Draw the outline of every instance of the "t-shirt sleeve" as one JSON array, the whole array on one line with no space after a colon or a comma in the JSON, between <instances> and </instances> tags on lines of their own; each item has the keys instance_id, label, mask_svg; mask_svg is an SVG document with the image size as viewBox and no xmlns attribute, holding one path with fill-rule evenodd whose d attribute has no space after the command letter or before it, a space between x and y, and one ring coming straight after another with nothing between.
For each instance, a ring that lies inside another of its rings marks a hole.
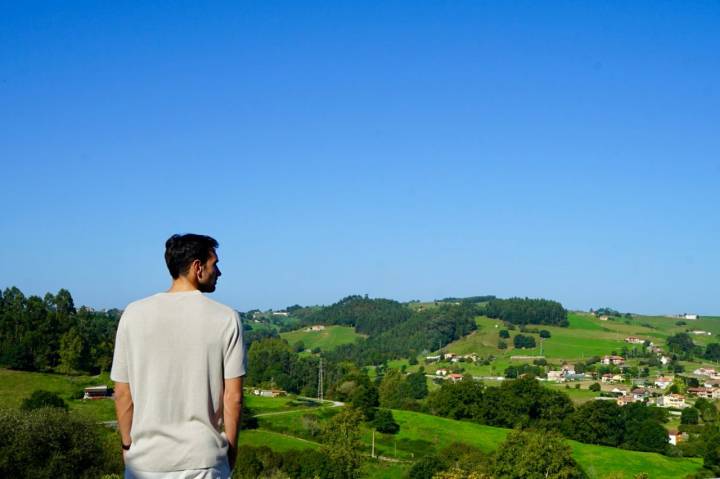
<instances>
[{"instance_id":1,"label":"t-shirt sleeve","mask_svg":"<svg viewBox=\"0 0 720 479\"><path fill-rule=\"evenodd\" d=\"M236 311L232 320L232 325L227 329L228 333L226 339L226 350L225 350L223 367L225 380L246 375L246 355L243 334L243 328L238 314Z\"/></svg>"},{"instance_id":2,"label":"t-shirt sleeve","mask_svg":"<svg viewBox=\"0 0 720 479\"><path fill-rule=\"evenodd\" d=\"M123 317L119 320L116 336L114 352L110 376L113 381L120 382L129 383L128 365L127 358L126 338L123 318L126 313L123 313Z\"/></svg>"}]
</instances>

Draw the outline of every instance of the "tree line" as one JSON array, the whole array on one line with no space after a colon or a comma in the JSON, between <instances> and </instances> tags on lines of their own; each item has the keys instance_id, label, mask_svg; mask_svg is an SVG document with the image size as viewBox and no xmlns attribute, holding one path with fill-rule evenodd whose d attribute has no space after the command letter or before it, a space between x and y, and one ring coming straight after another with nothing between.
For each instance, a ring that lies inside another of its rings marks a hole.
<instances>
[{"instance_id":1,"label":"tree line","mask_svg":"<svg viewBox=\"0 0 720 479\"><path fill-rule=\"evenodd\" d=\"M509 323L520 325L531 324L540 324L560 326L565 327L569 325L567 310L558 302L545 299L539 299L519 298L515 297L507 299L494 299L489 301L484 308L484 314L490 318L503 320Z\"/></svg>"},{"instance_id":2,"label":"tree line","mask_svg":"<svg viewBox=\"0 0 720 479\"><path fill-rule=\"evenodd\" d=\"M0 292L0 365L15 369L35 371L55 371L64 373L85 372L94 374L109 370L112 360L115 336L120 314L118 310L99 312L83 307L76 309L70 292L63 288L55 295L48 293L42 298L35 295L27 297L15 286Z\"/></svg>"}]
</instances>

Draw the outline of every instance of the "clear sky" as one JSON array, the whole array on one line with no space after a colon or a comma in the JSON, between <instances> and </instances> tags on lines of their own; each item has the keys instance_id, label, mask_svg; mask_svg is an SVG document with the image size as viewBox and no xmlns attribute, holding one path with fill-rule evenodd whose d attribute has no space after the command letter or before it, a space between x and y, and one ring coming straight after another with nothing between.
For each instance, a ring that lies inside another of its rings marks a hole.
<instances>
[{"instance_id":1,"label":"clear sky","mask_svg":"<svg viewBox=\"0 0 720 479\"><path fill-rule=\"evenodd\" d=\"M351 293L404 300L487 294L553 298L573 309L608 306L630 312L720 314L720 188L720 3L716 1L490 2L479 1L263 2L2 2L0 9L0 287L16 285L29 295L69 288L77 304L114 308L166 288L170 284L162 257L165 239L174 232L199 232L217 237L223 274L214 297L239 309L280 308L293 304L329 304Z\"/></svg>"}]
</instances>

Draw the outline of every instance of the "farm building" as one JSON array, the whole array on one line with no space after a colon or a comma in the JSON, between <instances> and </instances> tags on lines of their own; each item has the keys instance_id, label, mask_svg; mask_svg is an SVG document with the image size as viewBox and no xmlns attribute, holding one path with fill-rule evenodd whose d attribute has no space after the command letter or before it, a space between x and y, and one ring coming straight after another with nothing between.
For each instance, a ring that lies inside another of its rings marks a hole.
<instances>
[{"instance_id":1,"label":"farm building","mask_svg":"<svg viewBox=\"0 0 720 479\"><path fill-rule=\"evenodd\" d=\"M283 390L275 389L266 390L264 389L253 389L253 395L263 397L270 397L272 398L286 396L287 392Z\"/></svg>"},{"instance_id":2,"label":"farm building","mask_svg":"<svg viewBox=\"0 0 720 479\"><path fill-rule=\"evenodd\" d=\"M113 391L105 385L101 386L87 387L84 390L83 400L103 399L111 397Z\"/></svg>"}]
</instances>

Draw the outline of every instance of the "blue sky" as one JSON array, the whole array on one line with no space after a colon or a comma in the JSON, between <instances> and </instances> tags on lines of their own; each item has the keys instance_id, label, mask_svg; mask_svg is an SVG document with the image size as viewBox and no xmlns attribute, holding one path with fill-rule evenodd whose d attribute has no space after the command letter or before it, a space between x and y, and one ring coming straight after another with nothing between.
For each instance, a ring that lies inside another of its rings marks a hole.
<instances>
[{"instance_id":1,"label":"blue sky","mask_svg":"<svg viewBox=\"0 0 720 479\"><path fill-rule=\"evenodd\" d=\"M239 309L280 308L292 304L327 304L351 293L405 300L488 294L554 298L573 309L608 306L632 312L719 314L720 96L720 4L716 2L484 2L472 1L384 2L261 2L196 3L192 2L5 2L0 9L0 156L2 176L0 228L0 287L16 285L29 295L68 287L78 304L115 308L169 286L162 255L165 238L176 232L200 232L217 237L223 273L215 297Z\"/></svg>"}]
</instances>

